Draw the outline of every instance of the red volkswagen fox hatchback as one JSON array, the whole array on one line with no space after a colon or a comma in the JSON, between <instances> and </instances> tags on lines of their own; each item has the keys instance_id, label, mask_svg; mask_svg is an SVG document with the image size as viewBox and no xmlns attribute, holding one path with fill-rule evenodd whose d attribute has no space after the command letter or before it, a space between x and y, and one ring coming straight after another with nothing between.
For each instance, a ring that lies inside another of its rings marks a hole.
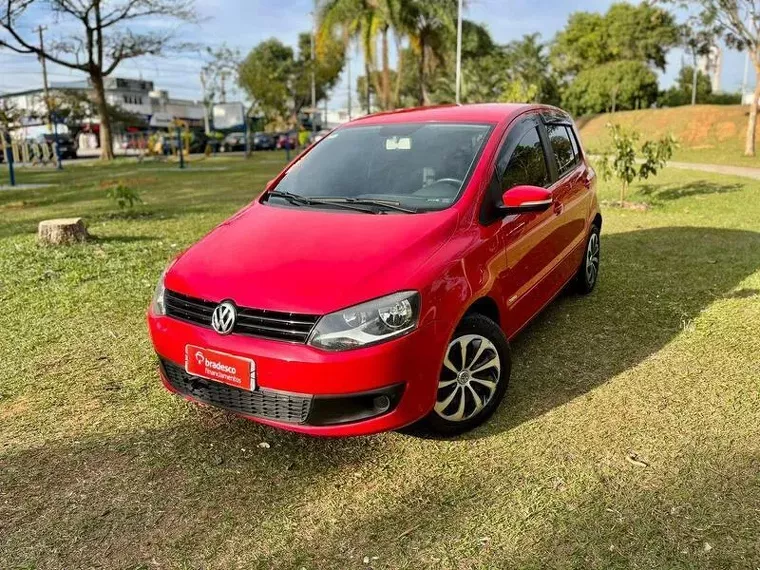
<instances>
[{"instance_id":1,"label":"red volkswagen fox hatchback","mask_svg":"<svg viewBox=\"0 0 760 570\"><path fill-rule=\"evenodd\" d=\"M149 326L166 388L188 399L224 408L256 421L299 432L329 436L367 434L417 424L446 435L463 432L485 421L502 401L510 375L509 341L572 280L582 294L592 291L598 279L601 219L595 192L595 174L587 162L571 118L561 110L547 106L486 104L406 110L369 116L340 127L296 158L253 202L178 257L163 274L148 313Z\"/></svg>"}]
</instances>

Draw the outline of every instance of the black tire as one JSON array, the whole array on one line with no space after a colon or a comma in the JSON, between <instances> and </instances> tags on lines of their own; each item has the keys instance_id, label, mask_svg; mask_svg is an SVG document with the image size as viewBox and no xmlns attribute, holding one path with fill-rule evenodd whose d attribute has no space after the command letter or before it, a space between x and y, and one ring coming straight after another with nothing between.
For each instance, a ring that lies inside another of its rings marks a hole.
<instances>
[{"instance_id":1,"label":"black tire","mask_svg":"<svg viewBox=\"0 0 760 570\"><path fill-rule=\"evenodd\" d=\"M468 372L465 385L456 379L454 383L439 388L436 395L437 403L433 410L414 427L423 432L441 436L453 436L469 431L482 424L493 414L506 393L511 370L511 356L508 342L500 326L490 319L480 314L471 314L464 317L456 329L448 346L445 359L456 368L464 368ZM440 383L451 382L451 377L459 379L462 372L458 375L446 365L444 360L439 378ZM498 358L498 373L495 365L483 368L481 380L468 373L477 364L482 367L486 363L494 361L494 349ZM474 359L482 345L478 339L466 340L469 335L477 335L490 341L491 345L484 348L478 358ZM461 357L457 360L457 352L461 354L461 344L465 345L465 363L471 359L475 360L465 367L461 366ZM464 418L459 420L447 419L444 415L457 416L463 398L464 402ZM462 398L453 394L450 403L441 410L437 410L452 394L452 385L454 392L461 389ZM477 411L473 392L480 397L484 407ZM496 383L492 392L482 381L487 379ZM457 345L457 339L466 341Z\"/></svg>"},{"instance_id":2,"label":"black tire","mask_svg":"<svg viewBox=\"0 0 760 570\"><path fill-rule=\"evenodd\" d=\"M600 229L596 224L592 224L586 242L582 261L575 278L575 287L577 292L584 295L592 292L598 282L600 266L600 247L601 243L600 238Z\"/></svg>"}]
</instances>

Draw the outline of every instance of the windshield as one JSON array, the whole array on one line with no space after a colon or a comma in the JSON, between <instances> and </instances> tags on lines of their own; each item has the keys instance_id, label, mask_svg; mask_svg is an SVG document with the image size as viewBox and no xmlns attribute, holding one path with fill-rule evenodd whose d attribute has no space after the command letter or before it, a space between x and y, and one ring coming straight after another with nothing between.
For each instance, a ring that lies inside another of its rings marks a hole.
<instances>
[{"instance_id":1,"label":"windshield","mask_svg":"<svg viewBox=\"0 0 760 570\"><path fill-rule=\"evenodd\" d=\"M331 133L301 160L294 164L277 185L276 190L310 198L389 201L416 211L444 209L455 201L491 129L490 125L474 124L436 124L399 124L345 128Z\"/></svg>"}]
</instances>

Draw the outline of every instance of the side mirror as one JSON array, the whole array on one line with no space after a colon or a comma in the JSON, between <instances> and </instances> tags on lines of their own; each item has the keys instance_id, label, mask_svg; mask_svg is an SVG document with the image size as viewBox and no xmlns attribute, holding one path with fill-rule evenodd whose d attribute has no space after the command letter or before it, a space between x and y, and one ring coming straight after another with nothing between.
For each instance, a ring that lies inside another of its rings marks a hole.
<instances>
[{"instance_id":1,"label":"side mirror","mask_svg":"<svg viewBox=\"0 0 760 570\"><path fill-rule=\"evenodd\" d=\"M543 211L549 208L552 204L553 199L550 191L540 187L528 185L522 185L511 188L502 194L502 205L498 206L499 211L504 215L509 215Z\"/></svg>"}]
</instances>

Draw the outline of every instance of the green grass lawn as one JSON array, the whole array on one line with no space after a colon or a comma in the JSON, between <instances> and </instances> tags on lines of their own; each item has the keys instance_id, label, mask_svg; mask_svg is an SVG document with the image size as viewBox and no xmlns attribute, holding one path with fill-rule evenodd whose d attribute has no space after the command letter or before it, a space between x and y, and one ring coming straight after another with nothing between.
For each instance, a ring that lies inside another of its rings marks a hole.
<instances>
[{"instance_id":1,"label":"green grass lawn","mask_svg":"<svg viewBox=\"0 0 760 570\"><path fill-rule=\"evenodd\" d=\"M601 282L591 297L561 296L513 343L514 373L507 397L490 423L458 441L430 441L396 433L342 440L322 440L275 431L215 410L191 405L167 393L159 383L143 316L156 280L169 259L254 197L285 160L278 154L264 153L247 162L239 158L209 159L180 172L167 165L124 161L111 168L72 165L62 173L21 171L21 182L50 182L55 187L0 192L0 399L0 569L22 569L441 568L758 568L760 559L760 182L673 169L633 188L629 199L652 205L646 212L604 207ZM62 249L37 246L34 233L39 219L84 215L96 240ZM118 179L141 190L144 203L125 216L105 200L103 187ZM605 184L601 198L615 200L617 189Z\"/></svg>"}]
</instances>

